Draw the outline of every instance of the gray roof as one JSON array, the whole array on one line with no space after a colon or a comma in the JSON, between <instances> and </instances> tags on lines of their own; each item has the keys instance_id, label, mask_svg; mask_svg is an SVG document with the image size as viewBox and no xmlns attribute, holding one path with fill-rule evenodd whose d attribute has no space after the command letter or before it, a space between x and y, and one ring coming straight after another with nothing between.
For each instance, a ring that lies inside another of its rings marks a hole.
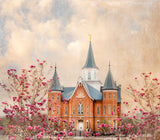
<instances>
[{"instance_id":1,"label":"gray roof","mask_svg":"<svg viewBox=\"0 0 160 140\"><path fill-rule=\"evenodd\" d=\"M86 90L86 91L92 99L97 100L102 100L102 93L96 89L85 82L83 80L83 84ZM75 87L64 87L63 89L62 100L66 99L69 100L73 94L73 93L75 89Z\"/></svg>"},{"instance_id":2,"label":"gray roof","mask_svg":"<svg viewBox=\"0 0 160 140\"><path fill-rule=\"evenodd\" d=\"M102 89L117 89L117 87L114 80L113 79L112 74L110 68L110 64L109 66L109 70L107 76L105 80L104 87L103 85Z\"/></svg>"},{"instance_id":3,"label":"gray roof","mask_svg":"<svg viewBox=\"0 0 160 140\"><path fill-rule=\"evenodd\" d=\"M71 97L73 92L74 92L75 87L64 87L63 90L62 96L62 100L67 99L67 100L71 98L69 97Z\"/></svg>"},{"instance_id":4,"label":"gray roof","mask_svg":"<svg viewBox=\"0 0 160 140\"><path fill-rule=\"evenodd\" d=\"M60 85L59 78L57 72L56 67L55 65L55 70L53 78L53 83L52 81L51 89L52 91L56 90L54 91L60 90L61 92L62 89Z\"/></svg>"},{"instance_id":5,"label":"gray roof","mask_svg":"<svg viewBox=\"0 0 160 140\"><path fill-rule=\"evenodd\" d=\"M86 61L86 62L83 68L98 68L95 63L94 57L92 49L91 40L89 46L88 55Z\"/></svg>"},{"instance_id":6,"label":"gray roof","mask_svg":"<svg viewBox=\"0 0 160 140\"><path fill-rule=\"evenodd\" d=\"M102 100L102 93L93 87L88 84L87 85L89 92L90 96L95 100Z\"/></svg>"}]
</instances>

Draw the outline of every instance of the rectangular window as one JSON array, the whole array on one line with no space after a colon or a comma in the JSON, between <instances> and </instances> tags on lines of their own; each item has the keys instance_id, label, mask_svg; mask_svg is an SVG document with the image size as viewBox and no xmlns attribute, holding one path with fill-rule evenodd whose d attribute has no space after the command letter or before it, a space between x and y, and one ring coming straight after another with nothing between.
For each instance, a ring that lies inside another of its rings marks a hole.
<instances>
[{"instance_id":1,"label":"rectangular window","mask_svg":"<svg viewBox=\"0 0 160 140\"><path fill-rule=\"evenodd\" d=\"M114 99L116 99L116 95L114 93Z\"/></svg>"},{"instance_id":2,"label":"rectangular window","mask_svg":"<svg viewBox=\"0 0 160 140\"><path fill-rule=\"evenodd\" d=\"M89 114L89 106L87 106L87 114Z\"/></svg>"},{"instance_id":3,"label":"rectangular window","mask_svg":"<svg viewBox=\"0 0 160 140\"><path fill-rule=\"evenodd\" d=\"M65 107L65 115L69 114L68 113L68 109L66 105Z\"/></svg>"},{"instance_id":4,"label":"rectangular window","mask_svg":"<svg viewBox=\"0 0 160 140\"><path fill-rule=\"evenodd\" d=\"M97 129L99 126L99 120L97 120Z\"/></svg>"},{"instance_id":5,"label":"rectangular window","mask_svg":"<svg viewBox=\"0 0 160 140\"><path fill-rule=\"evenodd\" d=\"M89 72L88 75L88 80L91 80L91 72Z\"/></svg>"},{"instance_id":6,"label":"rectangular window","mask_svg":"<svg viewBox=\"0 0 160 140\"><path fill-rule=\"evenodd\" d=\"M114 115L116 112L116 106L114 106Z\"/></svg>"},{"instance_id":7,"label":"rectangular window","mask_svg":"<svg viewBox=\"0 0 160 140\"><path fill-rule=\"evenodd\" d=\"M52 99L54 99L54 95L52 95Z\"/></svg>"},{"instance_id":8,"label":"rectangular window","mask_svg":"<svg viewBox=\"0 0 160 140\"><path fill-rule=\"evenodd\" d=\"M111 120L109 118L108 123L110 126L111 124Z\"/></svg>"},{"instance_id":9,"label":"rectangular window","mask_svg":"<svg viewBox=\"0 0 160 140\"><path fill-rule=\"evenodd\" d=\"M59 114L59 106L57 109L57 114Z\"/></svg>"},{"instance_id":10,"label":"rectangular window","mask_svg":"<svg viewBox=\"0 0 160 140\"><path fill-rule=\"evenodd\" d=\"M97 114L99 114L99 105L97 108Z\"/></svg>"},{"instance_id":11,"label":"rectangular window","mask_svg":"<svg viewBox=\"0 0 160 140\"><path fill-rule=\"evenodd\" d=\"M88 129L88 119L86 122L86 129Z\"/></svg>"},{"instance_id":12,"label":"rectangular window","mask_svg":"<svg viewBox=\"0 0 160 140\"><path fill-rule=\"evenodd\" d=\"M110 116L111 112L111 105L108 105L108 113Z\"/></svg>"},{"instance_id":13,"label":"rectangular window","mask_svg":"<svg viewBox=\"0 0 160 140\"><path fill-rule=\"evenodd\" d=\"M106 106L104 106L104 114L106 114Z\"/></svg>"},{"instance_id":14,"label":"rectangular window","mask_svg":"<svg viewBox=\"0 0 160 140\"><path fill-rule=\"evenodd\" d=\"M106 94L104 94L104 99L106 99Z\"/></svg>"},{"instance_id":15,"label":"rectangular window","mask_svg":"<svg viewBox=\"0 0 160 140\"><path fill-rule=\"evenodd\" d=\"M111 99L111 95L110 92L108 98Z\"/></svg>"},{"instance_id":16,"label":"rectangular window","mask_svg":"<svg viewBox=\"0 0 160 140\"><path fill-rule=\"evenodd\" d=\"M75 121L73 121L73 128L75 128Z\"/></svg>"},{"instance_id":17,"label":"rectangular window","mask_svg":"<svg viewBox=\"0 0 160 140\"><path fill-rule=\"evenodd\" d=\"M67 128L67 122L65 122L65 128Z\"/></svg>"},{"instance_id":18,"label":"rectangular window","mask_svg":"<svg viewBox=\"0 0 160 140\"><path fill-rule=\"evenodd\" d=\"M75 114L75 106L73 106L73 114Z\"/></svg>"},{"instance_id":19,"label":"rectangular window","mask_svg":"<svg viewBox=\"0 0 160 140\"><path fill-rule=\"evenodd\" d=\"M59 95L57 95L57 100L59 100Z\"/></svg>"}]
</instances>

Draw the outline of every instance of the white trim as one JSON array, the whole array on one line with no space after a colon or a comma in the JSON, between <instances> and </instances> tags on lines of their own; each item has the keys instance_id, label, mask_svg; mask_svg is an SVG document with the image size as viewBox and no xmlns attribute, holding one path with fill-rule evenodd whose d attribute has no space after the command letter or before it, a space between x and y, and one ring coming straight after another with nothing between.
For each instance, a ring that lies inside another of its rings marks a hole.
<instances>
[{"instance_id":1,"label":"white trim","mask_svg":"<svg viewBox=\"0 0 160 140\"><path fill-rule=\"evenodd\" d=\"M117 92L117 89L113 90L103 90L103 92Z\"/></svg>"},{"instance_id":2,"label":"white trim","mask_svg":"<svg viewBox=\"0 0 160 140\"><path fill-rule=\"evenodd\" d=\"M82 84L88 95L93 101L94 99L89 95L88 88L87 90L84 84L83 78L82 77L78 78L80 79L77 83L77 84L72 94L69 98L70 99L71 99L75 92L79 84Z\"/></svg>"}]
</instances>

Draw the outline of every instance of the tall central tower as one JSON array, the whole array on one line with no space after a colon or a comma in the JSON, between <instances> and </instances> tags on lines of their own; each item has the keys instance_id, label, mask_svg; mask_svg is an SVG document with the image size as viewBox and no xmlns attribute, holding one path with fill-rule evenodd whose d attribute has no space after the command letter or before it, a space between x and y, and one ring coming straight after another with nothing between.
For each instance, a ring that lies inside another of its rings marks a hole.
<instances>
[{"instance_id":1,"label":"tall central tower","mask_svg":"<svg viewBox=\"0 0 160 140\"><path fill-rule=\"evenodd\" d=\"M90 34L89 48L87 57L86 62L82 69L82 76L84 80L84 81L99 91L100 91L101 83L98 77L98 70L99 70L97 66L96 65L93 53L91 40L91 36Z\"/></svg>"}]
</instances>

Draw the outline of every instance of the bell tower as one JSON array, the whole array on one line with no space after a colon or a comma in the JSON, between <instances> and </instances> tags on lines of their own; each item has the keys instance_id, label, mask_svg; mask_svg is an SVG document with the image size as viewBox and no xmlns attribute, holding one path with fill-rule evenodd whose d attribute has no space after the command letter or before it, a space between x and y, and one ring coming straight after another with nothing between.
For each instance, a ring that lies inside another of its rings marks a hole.
<instances>
[{"instance_id":1,"label":"bell tower","mask_svg":"<svg viewBox=\"0 0 160 140\"><path fill-rule=\"evenodd\" d=\"M87 57L86 62L82 69L82 76L85 82L90 85L92 86L99 91L100 91L101 82L100 81L98 77L98 70L99 70L97 66L96 65L93 53L91 39L91 35L88 36L90 37L89 44L88 54Z\"/></svg>"}]
</instances>

